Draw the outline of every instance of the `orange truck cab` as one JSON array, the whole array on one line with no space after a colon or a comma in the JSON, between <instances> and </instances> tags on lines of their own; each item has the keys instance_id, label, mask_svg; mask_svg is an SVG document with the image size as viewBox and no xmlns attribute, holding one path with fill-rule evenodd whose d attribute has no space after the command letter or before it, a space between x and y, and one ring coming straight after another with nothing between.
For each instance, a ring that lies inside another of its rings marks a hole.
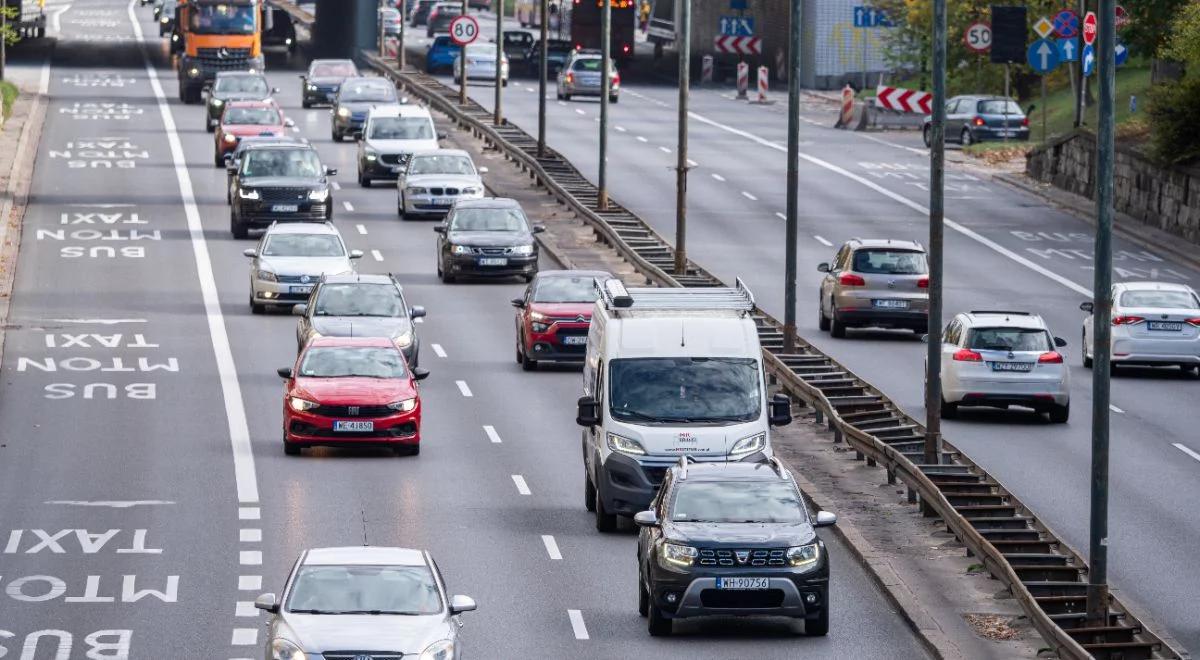
<instances>
[{"instance_id":1,"label":"orange truck cab","mask_svg":"<svg viewBox=\"0 0 1200 660\"><path fill-rule=\"evenodd\" d=\"M210 85L219 71L264 71L262 47L263 5L262 0L180 0L176 19L177 29L183 43L178 62L179 99L187 104L200 102L204 87Z\"/></svg>"}]
</instances>

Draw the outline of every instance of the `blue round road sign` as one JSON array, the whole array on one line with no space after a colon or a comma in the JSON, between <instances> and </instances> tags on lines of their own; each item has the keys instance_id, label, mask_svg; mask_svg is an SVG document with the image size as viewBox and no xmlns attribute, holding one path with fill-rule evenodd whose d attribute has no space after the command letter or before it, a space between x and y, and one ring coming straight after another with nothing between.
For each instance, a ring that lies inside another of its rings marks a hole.
<instances>
[{"instance_id":1,"label":"blue round road sign","mask_svg":"<svg viewBox=\"0 0 1200 660\"><path fill-rule=\"evenodd\" d=\"M1081 60L1083 71L1083 75L1090 76L1095 69L1095 50L1092 44L1086 44L1082 52Z\"/></svg>"},{"instance_id":2,"label":"blue round road sign","mask_svg":"<svg viewBox=\"0 0 1200 660\"><path fill-rule=\"evenodd\" d=\"M1060 63L1059 51L1056 45L1048 39L1038 39L1031 44L1027 52L1027 61L1036 73L1045 74L1054 70Z\"/></svg>"},{"instance_id":3,"label":"blue round road sign","mask_svg":"<svg viewBox=\"0 0 1200 660\"><path fill-rule=\"evenodd\" d=\"M1053 23L1054 31L1057 36L1064 38L1072 38L1077 36L1079 32L1079 19L1077 13L1069 9L1064 9L1054 16Z\"/></svg>"}]
</instances>

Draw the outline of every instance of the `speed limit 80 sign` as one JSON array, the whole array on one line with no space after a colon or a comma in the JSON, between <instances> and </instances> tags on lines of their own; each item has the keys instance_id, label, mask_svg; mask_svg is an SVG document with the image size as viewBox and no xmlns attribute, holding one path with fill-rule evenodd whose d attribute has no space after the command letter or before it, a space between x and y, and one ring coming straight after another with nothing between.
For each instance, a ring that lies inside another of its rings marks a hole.
<instances>
[{"instance_id":1,"label":"speed limit 80 sign","mask_svg":"<svg viewBox=\"0 0 1200 660\"><path fill-rule=\"evenodd\" d=\"M473 43L479 37L479 25L477 21L474 17L466 15L462 15L453 19L449 26L449 31L452 41L460 46L464 46Z\"/></svg>"},{"instance_id":2,"label":"speed limit 80 sign","mask_svg":"<svg viewBox=\"0 0 1200 660\"><path fill-rule=\"evenodd\" d=\"M992 31L989 24L981 22L977 22L969 26L966 30L963 37L964 43L968 48L976 52L984 52L990 49L992 41Z\"/></svg>"}]
</instances>

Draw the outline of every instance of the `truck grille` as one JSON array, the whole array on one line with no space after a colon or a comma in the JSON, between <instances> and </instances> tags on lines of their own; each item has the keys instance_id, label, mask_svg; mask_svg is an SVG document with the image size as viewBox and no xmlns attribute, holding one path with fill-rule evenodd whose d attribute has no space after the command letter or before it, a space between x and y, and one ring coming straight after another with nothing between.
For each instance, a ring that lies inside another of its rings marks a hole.
<instances>
[{"instance_id":1,"label":"truck grille","mask_svg":"<svg viewBox=\"0 0 1200 660\"><path fill-rule=\"evenodd\" d=\"M699 564L703 566L752 566L757 567L786 565L786 549L778 548L774 549L700 549ZM739 560L739 553L744 553L747 558L744 562Z\"/></svg>"},{"instance_id":2,"label":"truck grille","mask_svg":"<svg viewBox=\"0 0 1200 660\"><path fill-rule=\"evenodd\" d=\"M198 48L196 60L201 69L211 71L246 70L252 53L249 48Z\"/></svg>"}]
</instances>

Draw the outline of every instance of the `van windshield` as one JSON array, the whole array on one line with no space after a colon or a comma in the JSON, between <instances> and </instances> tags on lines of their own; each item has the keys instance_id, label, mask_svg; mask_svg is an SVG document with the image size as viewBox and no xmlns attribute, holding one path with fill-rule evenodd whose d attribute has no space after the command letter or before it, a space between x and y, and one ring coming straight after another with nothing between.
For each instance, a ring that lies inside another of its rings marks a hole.
<instances>
[{"instance_id":1,"label":"van windshield","mask_svg":"<svg viewBox=\"0 0 1200 660\"><path fill-rule=\"evenodd\" d=\"M760 378L757 361L751 358L705 358L677 357L673 358L630 358L613 360L610 365L610 412L613 418L625 422L681 423L747 422L760 418L761 413Z\"/></svg>"}]
</instances>

